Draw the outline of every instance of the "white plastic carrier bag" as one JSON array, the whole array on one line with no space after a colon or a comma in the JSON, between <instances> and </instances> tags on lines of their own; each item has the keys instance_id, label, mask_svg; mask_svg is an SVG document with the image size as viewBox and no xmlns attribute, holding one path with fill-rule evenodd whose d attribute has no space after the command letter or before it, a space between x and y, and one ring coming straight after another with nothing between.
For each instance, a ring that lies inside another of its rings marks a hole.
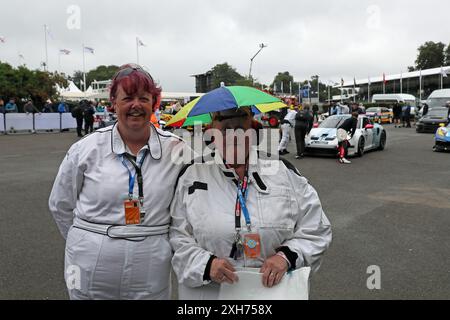
<instances>
[{"instance_id":1,"label":"white plastic carrier bag","mask_svg":"<svg viewBox=\"0 0 450 320\"><path fill-rule=\"evenodd\" d=\"M219 300L309 300L309 283L310 267L304 267L285 274L281 282L277 285L271 288L264 287L262 283L262 275L259 271L259 269L249 268L238 269L236 272L239 278L238 282L233 284L223 283L221 286L219 296Z\"/></svg>"}]
</instances>

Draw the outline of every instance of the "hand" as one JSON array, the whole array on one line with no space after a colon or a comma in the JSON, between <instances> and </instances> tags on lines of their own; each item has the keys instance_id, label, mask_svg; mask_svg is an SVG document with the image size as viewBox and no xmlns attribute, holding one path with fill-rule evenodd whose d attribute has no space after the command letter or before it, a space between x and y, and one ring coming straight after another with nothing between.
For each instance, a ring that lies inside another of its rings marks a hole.
<instances>
[{"instance_id":1,"label":"hand","mask_svg":"<svg viewBox=\"0 0 450 320\"><path fill-rule=\"evenodd\" d=\"M234 272L236 272L232 264L228 260L224 259L215 258L211 264L210 275L210 279L215 282L220 284L224 282L231 284L239 280L237 276Z\"/></svg>"},{"instance_id":2,"label":"hand","mask_svg":"<svg viewBox=\"0 0 450 320\"><path fill-rule=\"evenodd\" d=\"M261 269L260 268L260 273L263 273L262 281L264 286L270 288L278 284L282 279L284 275L288 270L289 267L287 261L278 255L274 255L266 260Z\"/></svg>"}]
</instances>

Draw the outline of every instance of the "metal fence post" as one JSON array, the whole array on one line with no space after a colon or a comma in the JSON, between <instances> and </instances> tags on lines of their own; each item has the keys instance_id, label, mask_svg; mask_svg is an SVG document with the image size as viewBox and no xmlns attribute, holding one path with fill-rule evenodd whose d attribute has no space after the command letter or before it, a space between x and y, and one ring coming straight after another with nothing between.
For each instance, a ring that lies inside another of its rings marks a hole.
<instances>
[{"instance_id":1,"label":"metal fence post","mask_svg":"<svg viewBox=\"0 0 450 320\"><path fill-rule=\"evenodd\" d=\"M9 134L7 133L6 118L6 112L4 112L3 115L4 115L3 119L4 123L4 135L5 135Z\"/></svg>"}]
</instances>

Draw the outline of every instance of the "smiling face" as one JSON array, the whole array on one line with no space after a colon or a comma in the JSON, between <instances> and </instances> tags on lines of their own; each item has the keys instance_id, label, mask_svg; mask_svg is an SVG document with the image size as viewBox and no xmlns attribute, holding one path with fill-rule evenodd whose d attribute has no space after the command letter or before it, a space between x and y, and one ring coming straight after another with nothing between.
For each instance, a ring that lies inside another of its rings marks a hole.
<instances>
[{"instance_id":1,"label":"smiling face","mask_svg":"<svg viewBox=\"0 0 450 320\"><path fill-rule=\"evenodd\" d=\"M141 90L134 94L130 95L125 92L121 86L119 86L116 93L113 103L116 111L119 125L127 130L135 131L139 131L149 126L150 117L152 116L153 100L151 93Z\"/></svg>"}]
</instances>

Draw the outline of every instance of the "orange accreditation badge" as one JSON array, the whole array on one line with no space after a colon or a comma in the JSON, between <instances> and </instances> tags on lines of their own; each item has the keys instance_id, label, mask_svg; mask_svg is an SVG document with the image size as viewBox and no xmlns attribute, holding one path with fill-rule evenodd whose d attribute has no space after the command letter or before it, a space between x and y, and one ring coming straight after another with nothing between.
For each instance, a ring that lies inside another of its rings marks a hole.
<instances>
[{"instance_id":1,"label":"orange accreditation badge","mask_svg":"<svg viewBox=\"0 0 450 320\"><path fill-rule=\"evenodd\" d=\"M260 235L257 233L248 233L250 234L245 234L243 238L244 253L246 258L249 259L256 259L260 258L261 254L261 244Z\"/></svg>"},{"instance_id":2,"label":"orange accreditation badge","mask_svg":"<svg viewBox=\"0 0 450 320\"><path fill-rule=\"evenodd\" d=\"M135 225L140 224L140 208L139 201L137 200L125 200L124 203L125 213L125 217L126 225Z\"/></svg>"}]
</instances>

